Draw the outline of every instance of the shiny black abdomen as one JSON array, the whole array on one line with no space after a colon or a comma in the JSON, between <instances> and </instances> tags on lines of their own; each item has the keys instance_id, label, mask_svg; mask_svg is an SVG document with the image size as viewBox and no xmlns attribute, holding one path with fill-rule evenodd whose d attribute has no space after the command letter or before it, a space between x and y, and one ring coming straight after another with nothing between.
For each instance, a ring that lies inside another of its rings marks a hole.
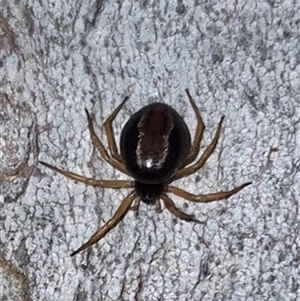
<instances>
[{"instance_id":1,"label":"shiny black abdomen","mask_svg":"<svg viewBox=\"0 0 300 301\"><path fill-rule=\"evenodd\" d=\"M188 129L182 117L176 111L166 104L158 103L153 103L141 109L131 117L125 125L121 134L120 149L123 162L129 174L138 182L152 184L163 183L167 182L181 165L189 151L191 146L191 141Z\"/></svg>"}]
</instances>

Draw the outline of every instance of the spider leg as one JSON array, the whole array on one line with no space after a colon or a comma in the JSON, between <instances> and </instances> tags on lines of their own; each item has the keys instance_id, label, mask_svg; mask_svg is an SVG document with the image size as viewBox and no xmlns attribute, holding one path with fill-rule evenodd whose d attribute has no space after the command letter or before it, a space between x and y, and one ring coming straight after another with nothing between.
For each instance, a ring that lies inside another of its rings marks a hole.
<instances>
[{"instance_id":1,"label":"spider leg","mask_svg":"<svg viewBox=\"0 0 300 301\"><path fill-rule=\"evenodd\" d=\"M121 180L97 180L92 178L88 178L77 174L72 172L62 170L45 162L39 161L41 164L53 170L54 171L59 173L73 180L84 183L88 185L96 186L106 188L112 188L116 189L127 188L133 187L131 181Z\"/></svg>"},{"instance_id":2,"label":"spider leg","mask_svg":"<svg viewBox=\"0 0 300 301\"><path fill-rule=\"evenodd\" d=\"M104 160L110 164L112 166L122 172L126 174L128 174L123 163L122 164L122 160L116 160L116 158L111 158L104 146L96 134L94 130L93 123L92 119L87 110L85 108L85 111L87 115L88 122L88 126L90 133L91 138L93 143L99 151Z\"/></svg>"},{"instance_id":3,"label":"spider leg","mask_svg":"<svg viewBox=\"0 0 300 301\"><path fill-rule=\"evenodd\" d=\"M251 182L249 182L244 184L229 191L222 191L217 193L213 193L204 195L195 195L177 187L171 186L167 186L167 191L168 193L172 193L180 197L192 202L210 202L217 201L222 199L226 199L242 190L242 189L251 184Z\"/></svg>"},{"instance_id":4,"label":"spider leg","mask_svg":"<svg viewBox=\"0 0 300 301\"><path fill-rule=\"evenodd\" d=\"M119 112L122 108L125 103L129 98L129 96L126 96L122 102L113 112L107 119L104 123L104 127L105 129L108 141L108 143L112 158L116 160L117 161L122 162L122 158L118 151L118 150L115 139L112 123L116 117Z\"/></svg>"},{"instance_id":5,"label":"spider leg","mask_svg":"<svg viewBox=\"0 0 300 301\"><path fill-rule=\"evenodd\" d=\"M102 226L99 230L94 233L90 239L79 248L70 255L73 256L97 242L101 239L112 229L121 221L126 214L130 207L133 201L137 196L135 192L134 191L130 194L124 199L112 218Z\"/></svg>"},{"instance_id":6,"label":"spider leg","mask_svg":"<svg viewBox=\"0 0 300 301\"><path fill-rule=\"evenodd\" d=\"M199 221L192 215L189 215L179 210L175 205L170 197L169 197L165 194L164 193L161 197L161 198L163 201L165 206L172 214L181 219L186 221L190 222L203 223Z\"/></svg>"},{"instance_id":7,"label":"spider leg","mask_svg":"<svg viewBox=\"0 0 300 301\"><path fill-rule=\"evenodd\" d=\"M196 105L193 99L188 90L189 89L184 90L186 91L188 98L196 116L197 124L196 132L195 135L194 140L189 153L184 160L182 166L183 167L191 163L198 156L200 148L200 145L205 127L202 118Z\"/></svg>"},{"instance_id":8,"label":"spider leg","mask_svg":"<svg viewBox=\"0 0 300 301\"><path fill-rule=\"evenodd\" d=\"M190 175L202 168L205 163L215 149L219 138L224 118L224 116L223 116L220 121L215 135L212 141L206 149L202 155L196 163L188 167L180 169L173 175L170 182L174 182L173 181Z\"/></svg>"}]
</instances>

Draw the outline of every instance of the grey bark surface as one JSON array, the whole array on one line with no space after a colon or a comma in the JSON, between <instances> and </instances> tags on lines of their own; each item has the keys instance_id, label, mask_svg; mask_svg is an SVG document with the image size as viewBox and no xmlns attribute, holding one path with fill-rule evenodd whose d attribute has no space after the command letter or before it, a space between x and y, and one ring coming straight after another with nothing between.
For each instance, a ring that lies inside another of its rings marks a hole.
<instances>
[{"instance_id":1,"label":"grey bark surface","mask_svg":"<svg viewBox=\"0 0 300 301\"><path fill-rule=\"evenodd\" d=\"M0 69L0 300L62 300L66 301L85 300L239 300L300 300L300 257L300 160L299 156L300 142L300 1L72 1L1 1L0 24ZM184 117L193 135L197 123L184 91L188 87L207 127L201 145L201 154L211 140L221 116L226 115L218 148L199 172L173 184L196 195L230 189L249 181L254 183L229 199L209 204L196 204L171 196L177 206L203 222L199 224L189 223L176 219L165 209L159 216L151 206L141 205L138 216L130 211L120 224L96 245L72 258L69 254L84 242L111 217L128 191L97 188L74 182L38 164L38 160L87 176L102 179L127 179L125 175L112 169L101 157L91 143L84 108L88 109L93 117L96 131L102 141L107 145L103 122L124 97L131 93L130 99L113 124L117 140L124 124L131 114L150 102L161 101L171 105Z\"/></svg>"}]
</instances>

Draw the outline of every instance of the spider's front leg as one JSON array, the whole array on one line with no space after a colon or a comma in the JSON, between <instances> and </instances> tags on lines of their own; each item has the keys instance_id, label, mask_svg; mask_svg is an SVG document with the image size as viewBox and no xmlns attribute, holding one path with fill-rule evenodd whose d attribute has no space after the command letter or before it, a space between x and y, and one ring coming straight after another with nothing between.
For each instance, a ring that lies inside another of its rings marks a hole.
<instances>
[{"instance_id":1,"label":"spider's front leg","mask_svg":"<svg viewBox=\"0 0 300 301\"><path fill-rule=\"evenodd\" d=\"M165 206L170 212L171 213L177 217L183 220L190 222L203 223L198 220L192 215L189 215L183 212L176 207L172 200L168 195L164 194L160 197L163 201Z\"/></svg>"},{"instance_id":2,"label":"spider's front leg","mask_svg":"<svg viewBox=\"0 0 300 301\"><path fill-rule=\"evenodd\" d=\"M137 197L136 192L133 191L133 192L124 199L114 215L106 224L93 234L91 238L79 248L70 255L73 256L77 254L90 246L94 244L104 237L110 230L117 226L117 224L121 221L128 211L134 199Z\"/></svg>"}]
</instances>

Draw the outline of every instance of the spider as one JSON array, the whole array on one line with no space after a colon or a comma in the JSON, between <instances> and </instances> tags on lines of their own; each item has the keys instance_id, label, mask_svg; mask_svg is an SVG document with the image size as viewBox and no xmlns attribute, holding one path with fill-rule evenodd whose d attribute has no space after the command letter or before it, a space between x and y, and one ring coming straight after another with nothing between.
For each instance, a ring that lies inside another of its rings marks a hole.
<instances>
[{"instance_id":1,"label":"spider","mask_svg":"<svg viewBox=\"0 0 300 301\"><path fill-rule=\"evenodd\" d=\"M109 153L94 131L93 122L87 110L85 110L87 116L89 132L93 143L105 161L109 163L112 167L133 178L133 180L99 180L82 176L75 173L63 170L44 162L38 161L49 168L71 179L90 185L106 188L120 189L131 188L132 190L124 199L112 218L93 234L91 238L79 248L70 255L73 256L87 248L101 239L123 219L129 209L137 211L140 205L140 201L155 206L157 213L161 213L161 200L169 211L178 218L188 221L199 222L193 215L186 214L177 208L168 194L173 194L192 202L210 202L228 198L237 193L245 187L251 184L251 181L231 190L203 195L195 195L179 188L169 185L174 181L190 175L198 171L205 163L215 149L220 135L224 116L220 120L215 136L198 160L195 160L199 154L200 144L205 126L195 103L187 88L186 93L196 117L197 123L196 132L192 144L188 128L182 117L171 107L162 103L153 103L144 107L129 118L121 133L120 146L120 154L117 147L112 124L117 115L129 98L128 95L105 121L104 126L108 142Z\"/></svg>"}]
</instances>

